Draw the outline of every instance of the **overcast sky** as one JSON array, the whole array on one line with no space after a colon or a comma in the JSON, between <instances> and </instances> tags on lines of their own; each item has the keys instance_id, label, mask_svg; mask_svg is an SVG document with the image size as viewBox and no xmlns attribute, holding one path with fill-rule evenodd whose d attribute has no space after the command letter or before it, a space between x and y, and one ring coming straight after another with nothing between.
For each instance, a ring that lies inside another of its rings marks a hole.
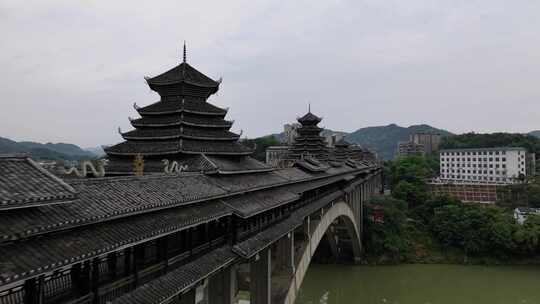
<instances>
[{"instance_id":1,"label":"overcast sky","mask_svg":"<svg viewBox=\"0 0 540 304\"><path fill-rule=\"evenodd\" d=\"M352 131L362 127L395 123L405 126L424 123L455 132L529 131L540 127L540 0L435 1L431 0L270 1L18 1L0 0L0 135L17 140L69 142L85 146L116 143L122 140L115 129L130 130L128 116L138 117L131 104L146 105L158 100L158 95L150 90L143 80L144 75L154 76L181 62L181 41L187 40L189 63L213 79L223 77L222 89L208 101L222 107L231 107L227 118L235 120L233 131L243 129L246 136L253 137L279 131L284 124L305 113L309 102L314 113L324 117L322 125L335 130Z\"/></svg>"}]
</instances>

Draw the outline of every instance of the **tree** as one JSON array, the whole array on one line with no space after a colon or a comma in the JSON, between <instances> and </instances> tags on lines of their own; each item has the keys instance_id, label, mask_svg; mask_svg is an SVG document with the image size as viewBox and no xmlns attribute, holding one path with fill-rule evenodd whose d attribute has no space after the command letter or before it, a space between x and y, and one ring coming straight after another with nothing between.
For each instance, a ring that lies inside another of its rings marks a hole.
<instances>
[{"instance_id":1,"label":"tree","mask_svg":"<svg viewBox=\"0 0 540 304\"><path fill-rule=\"evenodd\" d=\"M466 254L475 255L480 255L484 254L500 256L504 256L511 253L515 246L513 236L518 226L510 215L501 208L494 206L483 206L471 204L452 204L434 208L435 214L431 222L431 229L444 246L461 248Z\"/></svg>"},{"instance_id":2,"label":"tree","mask_svg":"<svg viewBox=\"0 0 540 304\"><path fill-rule=\"evenodd\" d=\"M265 162L266 160L266 149L270 146L280 145L280 143L273 135L266 136L253 139L241 139L241 143L255 150L252 156L252 157L260 161Z\"/></svg>"},{"instance_id":3,"label":"tree","mask_svg":"<svg viewBox=\"0 0 540 304\"><path fill-rule=\"evenodd\" d=\"M368 254L383 255L388 255L395 261L397 261L410 250L410 245L406 237L406 226L407 218L406 214L407 206L406 202L386 196L387 197L378 197L374 198L364 205L364 216L363 220L364 226L363 237L364 247Z\"/></svg>"},{"instance_id":4,"label":"tree","mask_svg":"<svg viewBox=\"0 0 540 304\"><path fill-rule=\"evenodd\" d=\"M515 230L513 236L514 241L517 245L518 252L525 254L533 254L537 253L539 249L540 231L540 215L529 215L523 225L518 225L518 229Z\"/></svg>"},{"instance_id":5,"label":"tree","mask_svg":"<svg viewBox=\"0 0 540 304\"><path fill-rule=\"evenodd\" d=\"M407 201L411 207L420 205L428 198L427 189L427 180L435 175L433 162L437 162L434 160L428 161L425 157L418 155L401 157L390 163L390 180L392 192L392 195L396 198Z\"/></svg>"}]
</instances>

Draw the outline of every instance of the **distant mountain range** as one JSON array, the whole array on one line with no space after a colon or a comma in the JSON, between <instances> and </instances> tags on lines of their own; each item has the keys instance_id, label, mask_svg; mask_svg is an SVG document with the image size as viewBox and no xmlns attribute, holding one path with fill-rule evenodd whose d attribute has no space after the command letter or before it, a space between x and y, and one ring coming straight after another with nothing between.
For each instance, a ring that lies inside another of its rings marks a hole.
<instances>
[{"instance_id":1,"label":"distant mountain range","mask_svg":"<svg viewBox=\"0 0 540 304\"><path fill-rule=\"evenodd\" d=\"M326 129L323 130L322 134L335 133L344 134L349 142L358 144L363 147L376 151L380 158L387 160L393 158L399 141L407 141L411 133L428 131L440 133L443 136L450 136L454 134L446 130L436 128L425 124L402 127L395 124L390 124L385 126L378 126L361 128L351 133ZM7 154L26 153L36 159L65 160L74 160L94 158L105 155L101 147L83 148L73 144L63 143L41 143L25 141L17 142L6 138L0 137L0 154ZM279 141L283 141L284 137L284 133L270 134ZM540 130L535 130L527 134L540 138Z\"/></svg>"},{"instance_id":2,"label":"distant mountain range","mask_svg":"<svg viewBox=\"0 0 540 304\"><path fill-rule=\"evenodd\" d=\"M45 144L34 142L25 141L17 142L6 138L0 137L0 154L29 154L32 158L36 159L59 160L72 160L89 159L98 157L100 155L83 149L76 145L65 143L45 143Z\"/></svg>"},{"instance_id":3,"label":"distant mountain range","mask_svg":"<svg viewBox=\"0 0 540 304\"><path fill-rule=\"evenodd\" d=\"M446 130L440 129L424 124L418 125L414 125L407 127L402 127L394 124L383 126L379 126L362 128L350 133L346 136L346 140L352 143L356 143L366 148L371 149L377 152L379 157L385 160L393 159L397 148L397 143L401 141L405 141L409 140L409 135L419 132L433 132L441 134L441 136L449 136L454 134Z\"/></svg>"}]
</instances>

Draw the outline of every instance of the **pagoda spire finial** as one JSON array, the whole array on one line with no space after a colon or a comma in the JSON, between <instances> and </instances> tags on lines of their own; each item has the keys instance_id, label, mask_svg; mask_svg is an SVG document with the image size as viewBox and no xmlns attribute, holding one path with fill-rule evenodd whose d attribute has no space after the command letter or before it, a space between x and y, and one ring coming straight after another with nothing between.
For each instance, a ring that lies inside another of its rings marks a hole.
<instances>
[{"instance_id":1,"label":"pagoda spire finial","mask_svg":"<svg viewBox=\"0 0 540 304\"><path fill-rule=\"evenodd\" d=\"M310 105L311 105L309 101L308 104L308 113L311 113L310 109Z\"/></svg>"},{"instance_id":2,"label":"pagoda spire finial","mask_svg":"<svg viewBox=\"0 0 540 304\"><path fill-rule=\"evenodd\" d=\"M183 50L183 63L186 63L187 52L186 51L186 42L184 39Z\"/></svg>"}]
</instances>

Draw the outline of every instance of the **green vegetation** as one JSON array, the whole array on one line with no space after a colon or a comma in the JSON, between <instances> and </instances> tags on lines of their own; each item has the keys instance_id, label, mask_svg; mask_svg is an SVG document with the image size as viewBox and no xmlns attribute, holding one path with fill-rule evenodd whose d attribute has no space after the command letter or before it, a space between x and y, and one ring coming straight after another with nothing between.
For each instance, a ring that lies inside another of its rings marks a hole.
<instances>
[{"instance_id":1,"label":"green vegetation","mask_svg":"<svg viewBox=\"0 0 540 304\"><path fill-rule=\"evenodd\" d=\"M440 160L434 156L424 157L420 155L416 155L414 156L402 157L394 161L388 162L389 168L389 178L388 180L394 197L406 201L411 206L417 206L422 204L427 198L427 189L426 180L437 175Z\"/></svg>"},{"instance_id":2,"label":"green vegetation","mask_svg":"<svg viewBox=\"0 0 540 304\"><path fill-rule=\"evenodd\" d=\"M390 262L402 260L402 256L409 254L410 243L407 234L406 224L407 218L407 209L406 202L389 197L380 197L373 200L369 203L365 205L364 214L364 248L366 252L372 255L388 258ZM378 222L378 217L385 222Z\"/></svg>"},{"instance_id":3,"label":"green vegetation","mask_svg":"<svg viewBox=\"0 0 540 304\"><path fill-rule=\"evenodd\" d=\"M241 142L242 144L251 148L255 150L251 156L258 160L264 162L266 161L266 150L269 146L273 146L280 145L280 143L273 134L268 136L266 136L253 139L242 139Z\"/></svg>"},{"instance_id":4,"label":"green vegetation","mask_svg":"<svg viewBox=\"0 0 540 304\"><path fill-rule=\"evenodd\" d=\"M441 149L468 148L504 147L521 147L525 148L532 153L540 153L540 138L532 135L521 134L503 133L478 134L476 133L467 133L465 134L457 135L443 138L441 142Z\"/></svg>"},{"instance_id":5,"label":"green vegetation","mask_svg":"<svg viewBox=\"0 0 540 304\"><path fill-rule=\"evenodd\" d=\"M496 204L509 210L512 210L517 207L533 207L540 208L540 178L533 178L535 179L530 179L525 183L516 184L507 186L503 188L498 189L497 195L500 200Z\"/></svg>"},{"instance_id":6,"label":"green vegetation","mask_svg":"<svg viewBox=\"0 0 540 304\"><path fill-rule=\"evenodd\" d=\"M425 180L433 175L434 160L426 159L420 156L412 156L398 159L390 163L387 171L390 175L392 195L378 198L367 203L364 212L364 246L368 260L374 263L404 262L439 263L537 263L540 255L540 216L529 216L524 225L520 225L515 221L511 212L512 208L507 205L498 206L494 205L465 204L454 198L446 197L431 197L427 191ZM532 206L540 206L540 183L534 183L527 185L516 185L511 191L525 193L522 198Z\"/></svg>"}]
</instances>

